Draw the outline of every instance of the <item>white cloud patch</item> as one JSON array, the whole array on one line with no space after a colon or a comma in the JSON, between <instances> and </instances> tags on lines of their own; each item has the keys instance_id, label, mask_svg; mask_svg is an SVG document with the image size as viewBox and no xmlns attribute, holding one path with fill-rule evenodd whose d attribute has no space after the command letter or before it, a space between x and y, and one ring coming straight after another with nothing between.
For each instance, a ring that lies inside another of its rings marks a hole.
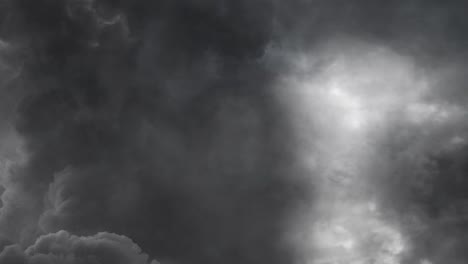
<instances>
[{"instance_id":1,"label":"white cloud patch","mask_svg":"<svg viewBox=\"0 0 468 264\"><path fill-rule=\"evenodd\" d=\"M409 57L404 56L391 49L367 43L340 39L328 42L322 48L285 56L291 61L291 71L282 78L277 88L291 114L300 142L297 155L308 172L315 201L301 208L291 222L291 239L302 257L304 263L347 263L362 264L370 262L381 264L399 264L411 248L409 239L400 227L398 218L393 217L382 201L381 186L376 185L380 178L391 177L394 170L402 166L398 162L404 160L421 173L410 174L407 183L430 196L432 179L437 176L438 171L419 164L417 160L430 160L424 155L431 151L454 148L465 144L465 136L456 133L460 122L466 115L466 108L445 101L429 100L431 94L438 89L437 75L430 74ZM390 160L382 151L381 145L392 137L394 141L392 147L402 145L406 150L394 160Z\"/></svg>"}]
</instances>

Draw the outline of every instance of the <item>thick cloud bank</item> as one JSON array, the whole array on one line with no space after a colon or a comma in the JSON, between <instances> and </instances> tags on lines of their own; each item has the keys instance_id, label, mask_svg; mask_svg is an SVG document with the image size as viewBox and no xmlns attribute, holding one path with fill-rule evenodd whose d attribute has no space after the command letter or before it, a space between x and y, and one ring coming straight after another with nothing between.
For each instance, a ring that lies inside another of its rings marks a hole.
<instances>
[{"instance_id":1,"label":"thick cloud bank","mask_svg":"<svg viewBox=\"0 0 468 264\"><path fill-rule=\"evenodd\" d=\"M34 243L23 255L34 263L42 258L37 254L48 254L48 248L42 249L42 242L57 239L56 245L64 243L64 251L81 251L82 243L85 251L110 247L122 263L143 263L144 257L135 262L130 257L138 258L133 245L122 239L122 244L114 243L112 236L94 234L105 231L128 236L153 258L170 263L289 263L291 256L282 242L283 224L296 192L296 184L286 176L291 169L288 151L288 132L269 86L272 74L261 59L271 34L272 4L266 1L149 1L21 0L17 1L2 1L2 34L5 44L1 48L15 47L4 63L11 69L0 72L12 77L1 89L9 89L19 94L7 116L8 127L4 133L17 139L14 147L2 149L9 158L2 176L3 194L0 215L0 232L3 238L2 245L17 244L24 248ZM89 238L68 237L65 233L46 235L64 229L72 234ZM5 248L4 259L18 251L12 246ZM51 258L56 258L55 246L51 246ZM111 251L102 257L115 257Z\"/></svg>"},{"instance_id":2,"label":"thick cloud bank","mask_svg":"<svg viewBox=\"0 0 468 264\"><path fill-rule=\"evenodd\" d=\"M93 236L87 237L80 237L72 235L65 231L61 231L39 237L35 243L24 250L24 251L17 246L7 246L0 255L0 263L19 264L49 264L53 263L74 264L90 264L94 263L111 264L125 264L129 263L140 264L156 264L159 262L153 261L149 261L147 255L142 253L140 248L125 236L121 236L110 233L99 233Z\"/></svg>"},{"instance_id":3,"label":"thick cloud bank","mask_svg":"<svg viewBox=\"0 0 468 264\"><path fill-rule=\"evenodd\" d=\"M384 3L361 0L236 0L4 0L0 2L0 248L0 263L151 263L155 259L163 264L298 263L458 264L466 262L467 226L468 119L466 9L465 1L388 1Z\"/></svg>"}]
</instances>

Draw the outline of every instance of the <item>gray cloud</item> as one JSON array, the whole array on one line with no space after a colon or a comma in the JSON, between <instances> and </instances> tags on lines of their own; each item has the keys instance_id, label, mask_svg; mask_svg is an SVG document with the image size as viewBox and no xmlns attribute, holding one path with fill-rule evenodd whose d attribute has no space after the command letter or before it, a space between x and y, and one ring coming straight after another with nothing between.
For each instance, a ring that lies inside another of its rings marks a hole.
<instances>
[{"instance_id":1,"label":"gray cloud","mask_svg":"<svg viewBox=\"0 0 468 264\"><path fill-rule=\"evenodd\" d=\"M269 1L218 2L170 1L12 1L8 10L10 17L4 22L9 27L1 33L24 52L24 70L19 81L13 85L25 87L14 120L17 135L21 138L24 161L12 164L7 172L0 225L6 240L20 245L5 247L5 258L14 256L16 248L34 244L38 236L63 230L79 236L92 236L98 232L107 231L130 237L152 257L178 263L279 263L290 262L292 256L282 242L283 223L292 202L297 198L298 184L287 176L293 170L288 143L288 129L268 87L274 76L262 61L263 51L270 39L272 8ZM252 10L257 7L263 10L261 16ZM83 240L72 236L71 240Z\"/></svg>"},{"instance_id":2,"label":"gray cloud","mask_svg":"<svg viewBox=\"0 0 468 264\"><path fill-rule=\"evenodd\" d=\"M464 244L466 169L466 35L465 3L461 1L393 1L382 3L363 1L267 1L208 1L19 0L0 2L0 139L3 189L0 221L1 247L5 246L0 263L45 263L46 259L69 254L72 264L78 251L134 263L133 257L145 263L149 260L125 238L97 232L107 231L130 237L152 257L177 263L293 263L297 252L284 244L289 222L303 202L320 208L320 190L307 189L302 178L331 172L341 177L360 164L342 165L336 171L326 159L341 151L330 138L344 132L333 124L347 118L339 111L322 112L328 106L318 94L311 102L312 113L296 113L292 119L287 96L292 87L285 86L282 95L275 89L285 76L298 76L321 83L338 58L361 62L344 66L349 80L366 70L379 78L370 83L358 82L353 91L373 107L382 107L379 96L394 93L391 85L400 84L398 94L408 95L425 80L428 88L410 100L400 98L393 112L385 112L385 123L365 140L372 150L366 154L366 188L378 198L385 221L400 224L413 249L401 260L414 263L426 258L434 263L456 263L457 259L466 259L462 249ZM299 166L302 146L310 144L319 157L313 170ZM369 150L358 145L348 151L357 156ZM292 66L310 59L313 63L300 70ZM442 249L427 241L445 241ZM298 136L297 127L312 129ZM375 83L380 88L369 91Z\"/></svg>"},{"instance_id":3,"label":"gray cloud","mask_svg":"<svg viewBox=\"0 0 468 264\"><path fill-rule=\"evenodd\" d=\"M157 264L158 262L149 260L148 255L141 252L141 249L128 238L110 233L99 233L93 236L85 237L80 237L72 235L65 231L61 231L39 237L34 244L30 246L23 251L20 247L15 245L6 247L0 255L0 263L22 263L26 264L55 263L65 263L69 264L86 263L120 263L125 264L129 263L142 264Z\"/></svg>"}]
</instances>

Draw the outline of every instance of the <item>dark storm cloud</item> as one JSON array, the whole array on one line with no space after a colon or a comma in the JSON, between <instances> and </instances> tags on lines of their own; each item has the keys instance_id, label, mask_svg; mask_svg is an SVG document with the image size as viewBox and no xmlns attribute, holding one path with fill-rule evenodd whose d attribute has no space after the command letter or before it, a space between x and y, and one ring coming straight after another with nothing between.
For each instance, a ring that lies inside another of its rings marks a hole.
<instances>
[{"instance_id":1,"label":"dark storm cloud","mask_svg":"<svg viewBox=\"0 0 468 264\"><path fill-rule=\"evenodd\" d=\"M399 41L400 48L412 48L412 52L430 52L433 56L439 52L450 52L454 49L463 49L467 39L463 33L467 23L463 13L466 7L466 2L457 0L440 2L441 1L423 1L419 0L407 1L394 1L378 2L363 0L350 1L336 0L329 1L319 0L299 0L291 2L278 2L278 8L281 12L279 18L284 34L290 33L293 38L305 45L313 45L315 40L331 35L340 34L358 35L362 39L378 41L384 41L387 46Z\"/></svg>"},{"instance_id":2,"label":"dark storm cloud","mask_svg":"<svg viewBox=\"0 0 468 264\"><path fill-rule=\"evenodd\" d=\"M128 236L152 257L178 263L293 263L291 254L283 244L284 225L302 190L294 177L298 172L293 166L292 132L271 88L279 70L265 51L272 45L283 51L307 51L337 36L354 38L392 49L415 60L425 73L431 76L433 88L426 98L428 103L439 105L448 104L463 108L466 102L466 49L468 20L464 18L466 7L462 1L388 1L384 3L360 0L354 1L275 1L261 0L247 1L183 0L179 1L109 0L18 0L0 2L1 31L0 52L1 116L2 156L21 143L23 157L2 175L3 195L0 219L1 245L17 243L24 247L61 241L63 252L52 252L48 258L80 251L107 249L105 256L135 257L142 256L126 238L108 239L108 235L93 235L98 232L107 231ZM466 173L464 147L442 151L441 145L431 143L466 131L466 126L447 123L443 129L412 125L398 119L379 141L381 161L389 167L375 183L383 199L388 199L388 211L397 212L396 219L409 212L429 223L425 233L451 242L453 246L433 258L454 259L464 241L461 225L440 228L429 220L434 213L466 199L462 191L465 181L458 179ZM0 263L42 263L34 247L23 252L17 244L6 248L0 257ZM425 239L415 236L414 261L434 250L435 245L421 246ZM15 138L11 128L2 127L13 122L22 142ZM63 232L37 237L64 229L83 238ZM414 204L417 210L406 209L405 204ZM410 175L422 175L423 184L416 179ZM432 131L427 135L421 136L424 129ZM20 96L22 101L13 113ZM53 249L46 246L42 254Z\"/></svg>"},{"instance_id":3,"label":"dark storm cloud","mask_svg":"<svg viewBox=\"0 0 468 264\"><path fill-rule=\"evenodd\" d=\"M22 50L24 69L17 87L26 87L16 115L16 130L24 142L25 163L12 166L6 179L0 223L3 236L25 247L33 243L39 235L65 230L77 235L92 236L87 238L75 237L63 232L39 238L36 245L53 240L67 248L57 253L52 246L36 252L34 245L22 253L18 245L5 248L0 263L10 263L15 258L23 259L21 263L40 263L54 261L70 252L83 251L72 245L84 243L86 248L107 247L107 242L94 233L103 231L114 232L131 238L151 256L164 261L180 263L284 263L292 260L281 239L287 212L296 192L295 183L287 177L291 172L288 149L288 131L283 123L280 109L275 106L274 97L268 87L273 75L264 67L261 57L270 39L272 20L272 4L268 1L35 1L10 1L2 35ZM135 246L125 243L109 249L109 258L126 256L125 245ZM129 258L121 263L135 263Z\"/></svg>"},{"instance_id":4,"label":"dark storm cloud","mask_svg":"<svg viewBox=\"0 0 468 264\"><path fill-rule=\"evenodd\" d=\"M465 176L467 171L466 160L467 146L465 141L466 135L466 114L456 119L455 124L450 122L439 123L435 127L430 124L410 124L405 121L394 121L387 130L385 135L381 136L377 144L378 155L372 170L374 177L373 183L386 209L386 217L400 223L401 229L407 237L411 248L407 253L404 263L416 263L425 259L429 260L433 263L463 263L467 257L464 248L467 241L466 232L467 210L466 181Z\"/></svg>"}]
</instances>

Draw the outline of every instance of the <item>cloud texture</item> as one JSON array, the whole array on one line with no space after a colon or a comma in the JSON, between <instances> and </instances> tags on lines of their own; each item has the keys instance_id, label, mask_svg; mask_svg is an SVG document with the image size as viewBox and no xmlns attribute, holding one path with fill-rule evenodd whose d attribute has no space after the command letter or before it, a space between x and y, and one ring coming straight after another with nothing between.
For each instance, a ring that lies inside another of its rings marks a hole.
<instances>
[{"instance_id":1,"label":"cloud texture","mask_svg":"<svg viewBox=\"0 0 468 264\"><path fill-rule=\"evenodd\" d=\"M80 237L72 235L65 231L61 231L39 237L35 243L27 248L23 251L17 246L9 246L4 249L0 256L1 263L10 263L14 264L25 263L45 264L60 263L72 264L85 263L113 263L158 264L156 261L149 262L147 255L142 253L139 247L126 237L108 233L99 233L93 236L87 237Z\"/></svg>"},{"instance_id":2,"label":"cloud texture","mask_svg":"<svg viewBox=\"0 0 468 264\"><path fill-rule=\"evenodd\" d=\"M286 138L282 140L288 133L268 85L271 80L271 73L260 60L271 31L272 6L268 1L208 1L204 2L188 1L27 1L3 1L2 11L6 14L2 35L6 42L20 51L16 57L21 63L21 75L11 85L21 98L7 121L14 126L13 134L19 138L15 148L19 152L10 161L2 177L5 190L2 196L3 206L0 213L0 228L6 245L14 243L27 249L22 256L32 263L48 252L48 248L37 252L32 244L57 239L67 252L75 252L75 242L84 247L106 247L108 235L93 235L104 230L129 236L151 256L170 263L228 263L289 262L290 255L281 243L282 224L295 194L296 183L284 176L290 169ZM17 251L17 245L5 248L4 260ZM121 245L116 242L114 251L133 245L124 239ZM75 237L62 232L51 236L60 229L86 238ZM121 263L135 263L130 258L140 253L136 253ZM127 256L126 250L114 256ZM257 15L256 8L262 8L262 15Z\"/></svg>"},{"instance_id":3,"label":"cloud texture","mask_svg":"<svg viewBox=\"0 0 468 264\"><path fill-rule=\"evenodd\" d=\"M355 263L461 263L468 258L462 247L466 244L467 203L466 186L467 129L466 50L468 22L463 1L389 1L381 4L368 1L182 0L178 1L110 0L6 0L0 2L0 154L1 161L0 264L23 263L151 263L154 258L163 263L318 263L332 253Z\"/></svg>"}]
</instances>

